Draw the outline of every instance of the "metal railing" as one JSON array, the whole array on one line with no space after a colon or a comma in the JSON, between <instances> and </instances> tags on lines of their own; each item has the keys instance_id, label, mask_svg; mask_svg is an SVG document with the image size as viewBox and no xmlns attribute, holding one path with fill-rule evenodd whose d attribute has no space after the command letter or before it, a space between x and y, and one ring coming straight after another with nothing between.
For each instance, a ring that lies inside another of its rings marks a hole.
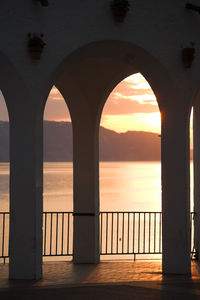
<instances>
[{"instance_id":1,"label":"metal railing","mask_svg":"<svg viewBox=\"0 0 200 300\"><path fill-rule=\"evenodd\" d=\"M140 254L162 254L162 212L102 212L100 216L100 251L101 255L105 255Z\"/></svg>"},{"instance_id":2,"label":"metal railing","mask_svg":"<svg viewBox=\"0 0 200 300\"><path fill-rule=\"evenodd\" d=\"M101 212L99 220L100 230L100 255L127 255L131 254L135 256L139 254L149 254L149 255L162 253L162 212ZM43 212L43 256L73 256L73 212ZM9 212L0 212L0 257L4 260L9 257ZM190 215L191 231L191 254L194 254L194 215L193 211Z\"/></svg>"},{"instance_id":3,"label":"metal railing","mask_svg":"<svg viewBox=\"0 0 200 300\"><path fill-rule=\"evenodd\" d=\"M9 257L9 213L7 212L0 212L0 258L3 258L4 264L6 259L7 258Z\"/></svg>"},{"instance_id":4,"label":"metal railing","mask_svg":"<svg viewBox=\"0 0 200 300\"><path fill-rule=\"evenodd\" d=\"M73 254L73 212L44 212L43 215L43 256L72 256Z\"/></svg>"},{"instance_id":5,"label":"metal railing","mask_svg":"<svg viewBox=\"0 0 200 300\"><path fill-rule=\"evenodd\" d=\"M147 255L162 254L162 212L100 212L100 255L127 255L131 254L134 255L134 259L137 255L149 254ZM191 243L191 254L194 254L194 212L190 212L190 217Z\"/></svg>"}]
</instances>

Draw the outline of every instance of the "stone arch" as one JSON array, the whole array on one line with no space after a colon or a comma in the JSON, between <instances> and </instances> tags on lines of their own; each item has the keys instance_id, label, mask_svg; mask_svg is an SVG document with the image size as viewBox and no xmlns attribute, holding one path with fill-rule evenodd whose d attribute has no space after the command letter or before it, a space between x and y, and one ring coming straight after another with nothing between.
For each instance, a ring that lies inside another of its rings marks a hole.
<instances>
[{"instance_id":1,"label":"stone arch","mask_svg":"<svg viewBox=\"0 0 200 300\"><path fill-rule=\"evenodd\" d=\"M131 42L115 40L103 40L101 41L97 41L83 46L73 52L61 61L51 75L50 81L53 83L59 80L67 70L73 70L73 66L78 65L81 69L81 63L85 61L85 65L92 60L94 61L99 59L101 64L103 63L102 59L105 58L108 68L114 60L120 62L119 67L118 73L113 75L105 92L105 99L113 89L121 80L134 73L140 72L144 76L151 86L158 99L158 104L160 108L164 105L161 98L162 94L166 94L168 87L170 86L173 92L178 89L172 78L166 69L159 60L149 52L138 45L135 45Z\"/></svg>"},{"instance_id":2,"label":"stone arch","mask_svg":"<svg viewBox=\"0 0 200 300\"><path fill-rule=\"evenodd\" d=\"M163 224L165 238L163 242L164 252L163 269L164 273L190 273L188 205L188 161L186 162L188 155L187 118L189 109L186 97L174 77L170 74L161 61L146 49L126 41L107 40L105 41L97 41L83 46L66 57L55 69L50 76L50 81L54 83L65 97L70 92L68 105L70 109L74 132L75 149L74 154L76 163L75 172L75 206L75 234L79 237L74 246L74 251L75 262L99 262L98 239L98 223L99 197L98 182L99 178L98 169L98 131L100 118L103 106L108 96L115 86L124 78L134 73L139 72L145 77L156 95L162 118L162 162L163 166L162 173L162 191L164 207ZM175 218L175 213L172 208L172 203L178 201L180 193L184 204L181 211L176 211L179 216L178 222L171 223L170 219ZM169 162L172 158L172 148L175 134L177 138L175 152L177 167L176 171ZM178 240L176 234L180 228L183 239L181 243L174 243ZM93 228L93 239L88 239L87 234L89 228ZM181 178L175 188L173 181L175 182L177 177ZM172 230L172 226L176 227L177 231ZM180 149L184 149L180 154Z\"/></svg>"},{"instance_id":3,"label":"stone arch","mask_svg":"<svg viewBox=\"0 0 200 300\"><path fill-rule=\"evenodd\" d=\"M108 96L116 85L125 78L135 73L140 72L149 83L153 91L156 96L159 108L162 114L169 106L174 106L173 99L176 94L178 99L180 99L181 91L174 80L173 76L171 76L160 60L153 55L148 50L143 48L128 41L110 40L100 40L82 46L78 49L74 51L62 60L49 77L49 86L47 94L49 93L50 87L54 84L60 90L62 94L68 89L67 93L71 92L73 88L76 93L82 94L85 79L92 77L91 73L99 68L106 70L110 70L115 64L114 73L110 72L103 82L104 86L98 86L99 94L95 109L98 109L97 116L97 127L98 127L102 110L105 102ZM68 104L73 124L74 115L70 102L70 97L68 97L67 106ZM81 92L77 90L77 86L82 81ZM73 104L79 105L80 101L76 100ZM79 78L75 78L75 74L79 74ZM82 100L86 106L88 101ZM68 88L65 79L66 77L68 81ZM79 95L78 99L80 99L82 95ZM179 105L179 100L177 100L177 105Z\"/></svg>"}]
</instances>

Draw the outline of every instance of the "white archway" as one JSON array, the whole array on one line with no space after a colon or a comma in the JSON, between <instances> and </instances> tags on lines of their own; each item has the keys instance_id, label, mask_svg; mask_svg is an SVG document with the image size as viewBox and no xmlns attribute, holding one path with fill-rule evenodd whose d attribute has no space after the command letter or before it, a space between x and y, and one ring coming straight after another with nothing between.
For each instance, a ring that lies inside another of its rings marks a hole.
<instances>
[{"instance_id":1,"label":"white archway","mask_svg":"<svg viewBox=\"0 0 200 300\"><path fill-rule=\"evenodd\" d=\"M99 41L81 47L61 62L50 76L49 87L54 83L68 101L68 106L72 117L74 145L74 232L75 236L74 243L74 262L78 263L85 262L95 263L99 261L99 227L98 223L99 205L99 181L98 158L98 131L102 109L107 98L114 87L124 78L139 71L143 74L150 84L157 98L162 117L162 194L163 216L163 273L190 273L190 246L189 181L189 137L188 122L189 106L187 96L179 87L162 64L146 50L129 42L115 41ZM92 227L91 238L86 234ZM176 168L172 162L176 156ZM177 235L183 239L178 242Z\"/></svg>"}]
</instances>

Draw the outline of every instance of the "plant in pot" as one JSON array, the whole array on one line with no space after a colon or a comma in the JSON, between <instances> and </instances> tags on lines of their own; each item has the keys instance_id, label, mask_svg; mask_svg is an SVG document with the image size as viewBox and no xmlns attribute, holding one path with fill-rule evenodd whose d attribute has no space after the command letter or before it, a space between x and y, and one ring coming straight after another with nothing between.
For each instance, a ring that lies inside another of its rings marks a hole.
<instances>
[{"instance_id":1,"label":"plant in pot","mask_svg":"<svg viewBox=\"0 0 200 300\"><path fill-rule=\"evenodd\" d=\"M35 2L39 2L42 6L47 7L49 5L48 0L32 0Z\"/></svg>"},{"instance_id":2,"label":"plant in pot","mask_svg":"<svg viewBox=\"0 0 200 300\"><path fill-rule=\"evenodd\" d=\"M43 38L44 34L42 33L38 34L34 33L29 33L28 36L28 49L29 53L31 56L33 60L39 60L41 56L43 49L46 44L43 40Z\"/></svg>"},{"instance_id":3,"label":"plant in pot","mask_svg":"<svg viewBox=\"0 0 200 300\"><path fill-rule=\"evenodd\" d=\"M129 9L130 5L129 1L127 0L112 0L110 3L110 7L112 11L113 16L115 20L115 21L119 22L123 22L126 15Z\"/></svg>"},{"instance_id":4,"label":"plant in pot","mask_svg":"<svg viewBox=\"0 0 200 300\"><path fill-rule=\"evenodd\" d=\"M183 65L186 68L190 68L192 65L193 61L195 57L195 49L194 45L196 45L192 42L191 42L189 47L186 47L182 49L181 57Z\"/></svg>"}]
</instances>

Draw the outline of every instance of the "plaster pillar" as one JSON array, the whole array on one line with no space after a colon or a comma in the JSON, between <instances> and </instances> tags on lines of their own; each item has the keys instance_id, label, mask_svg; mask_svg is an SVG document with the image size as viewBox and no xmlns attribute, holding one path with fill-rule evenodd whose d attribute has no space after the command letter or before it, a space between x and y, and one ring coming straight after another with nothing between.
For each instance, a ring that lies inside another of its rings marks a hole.
<instances>
[{"instance_id":1,"label":"plaster pillar","mask_svg":"<svg viewBox=\"0 0 200 300\"><path fill-rule=\"evenodd\" d=\"M84 114L82 118L78 118L78 120L73 122L73 152L74 174L74 255L73 259L74 263L99 263L99 181L99 167L98 144L98 131L96 128L96 124L92 122L90 116Z\"/></svg>"},{"instance_id":2,"label":"plaster pillar","mask_svg":"<svg viewBox=\"0 0 200 300\"><path fill-rule=\"evenodd\" d=\"M194 213L195 211L194 220L194 244L196 252L196 256L199 260L200 246L200 104L196 104L193 108L193 154L194 174Z\"/></svg>"},{"instance_id":3,"label":"plaster pillar","mask_svg":"<svg viewBox=\"0 0 200 300\"><path fill-rule=\"evenodd\" d=\"M27 101L24 103L15 107L10 117L10 246L9 275L10 279L38 279L42 277L42 217L43 201L42 197L43 187L43 126L43 118L41 113L40 118L36 118L35 108Z\"/></svg>"},{"instance_id":4,"label":"plaster pillar","mask_svg":"<svg viewBox=\"0 0 200 300\"><path fill-rule=\"evenodd\" d=\"M189 186L189 126L187 118L181 110L182 108L175 107L175 104L170 110L162 111L162 182L162 205L163 219L162 223L163 245L163 252L162 263L163 273L168 274L190 274L191 270L190 253L190 219Z\"/></svg>"}]
</instances>

